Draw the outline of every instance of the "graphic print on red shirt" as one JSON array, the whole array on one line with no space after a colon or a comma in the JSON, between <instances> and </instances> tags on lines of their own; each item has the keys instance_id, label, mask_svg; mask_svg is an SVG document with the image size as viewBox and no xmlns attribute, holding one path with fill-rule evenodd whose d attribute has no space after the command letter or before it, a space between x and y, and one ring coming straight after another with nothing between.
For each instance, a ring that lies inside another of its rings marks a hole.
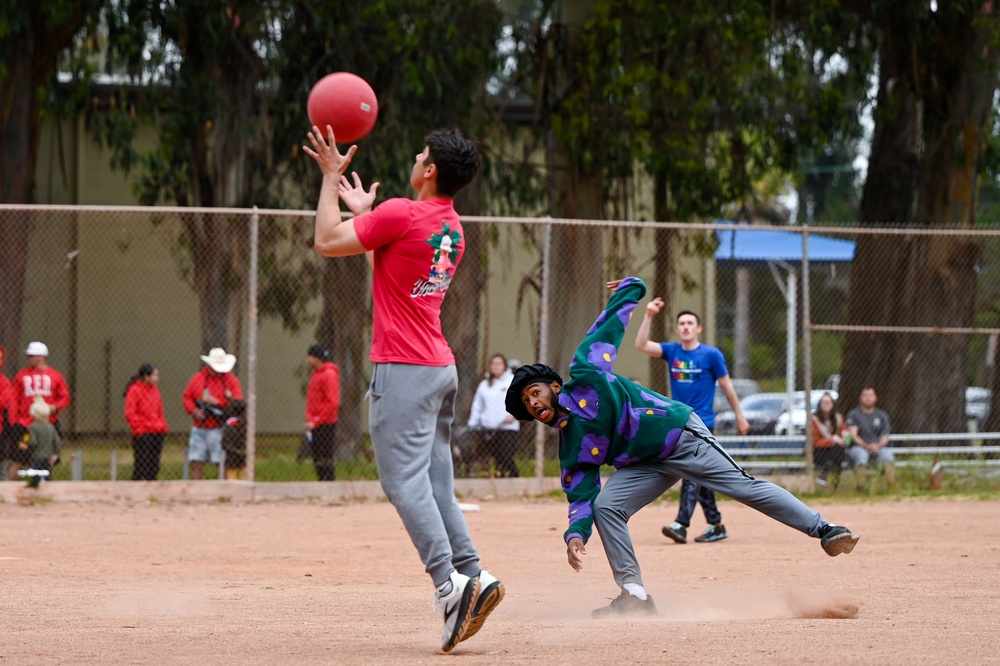
<instances>
[{"instance_id":1,"label":"graphic print on red shirt","mask_svg":"<svg viewBox=\"0 0 1000 666\"><path fill-rule=\"evenodd\" d=\"M354 223L358 239L366 249L374 251L373 300L373 336L370 360L380 363L401 363L441 367L454 364L454 356L441 330L440 316L442 302L464 252L464 233L451 199L435 198L421 201L389 199L369 213L355 218Z\"/></svg>"}]
</instances>

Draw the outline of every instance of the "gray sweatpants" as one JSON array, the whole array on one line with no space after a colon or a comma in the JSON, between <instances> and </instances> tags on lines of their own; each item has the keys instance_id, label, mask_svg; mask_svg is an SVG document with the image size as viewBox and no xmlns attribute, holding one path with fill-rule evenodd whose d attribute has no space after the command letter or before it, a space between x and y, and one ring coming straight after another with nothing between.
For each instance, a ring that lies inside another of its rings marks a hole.
<instances>
[{"instance_id":1,"label":"gray sweatpants","mask_svg":"<svg viewBox=\"0 0 1000 666\"><path fill-rule=\"evenodd\" d=\"M594 520L617 584L635 583L642 584L641 572L635 555L627 524L632 515L657 498L683 478L739 501L779 521L813 537L818 537L820 528L827 524L820 514L808 507L786 490L770 482L755 479L744 471L723 449L698 417L692 413L672 454L667 459L644 461L623 467L612 474L594 502Z\"/></svg>"},{"instance_id":2,"label":"gray sweatpants","mask_svg":"<svg viewBox=\"0 0 1000 666\"><path fill-rule=\"evenodd\" d=\"M435 586L443 584L454 570L469 576L477 576L480 570L479 558L454 493L451 433L458 382L455 366L437 367L391 363L375 364L371 383L369 425L381 486L396 509Z\"/></svg>"}]
</instances>

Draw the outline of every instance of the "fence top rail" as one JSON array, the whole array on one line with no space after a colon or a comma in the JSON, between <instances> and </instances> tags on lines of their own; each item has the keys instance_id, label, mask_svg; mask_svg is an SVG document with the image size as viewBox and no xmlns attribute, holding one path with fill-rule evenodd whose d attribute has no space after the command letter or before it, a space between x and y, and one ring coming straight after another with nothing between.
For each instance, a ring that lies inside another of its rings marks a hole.
<instances>
[{"instance_id":1,"label":"fence top rail","mask_svg":"<svg viewBox=\"0 0 1000 666\"><path fill-rule=\"evenodd\" d=\"M854 235L941 235L974 237L981 236L1000 237L1000 227L995 229L910 226L900 223L884 222L863 226L769 225L722 222L694 222L635 220L611 220L556 218L546 216L532 217L461 215L462 222L506 224L535 224L544 223L560 226L625 227L695 231L733 230L746 231L784 231L788 232ZM69 212L101 212L172 213L231 214L250 215L256 211L258 215L276 216L309 217L315 216L315 210L270 209L214 207L77 205L61 204L16 204L0 203L0 211L27 210ZM343 215L350 216L349 211L343 211Z\"/></svg>"}]
</instances>

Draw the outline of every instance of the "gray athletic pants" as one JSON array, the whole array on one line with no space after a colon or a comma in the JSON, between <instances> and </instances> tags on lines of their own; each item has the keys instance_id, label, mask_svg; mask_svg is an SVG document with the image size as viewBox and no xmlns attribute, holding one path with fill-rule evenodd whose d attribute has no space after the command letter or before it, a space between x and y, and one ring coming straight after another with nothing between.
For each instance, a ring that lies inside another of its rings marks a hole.
<instances>
[{"instance_id":1,"label":"gray athletic pants","mask_svg":"<svg viewBox=\"0 0 1000 666\"><path fill-rule=\"evenodd\" d=\"M455 366L437 367L391 363L375 364L371 383L369 425L381 486L396 509L435 586L443 584L454 570L474 578L480 572L479 558L454 493L451 435L458 381Z\"/></svg>"},{"instance_id":2,"label":"gray athletic pants","mask_svg":"<svg viewBox=\"0 0 1000 666\"><path fill-rule=\"evenodd\" d=\"M813 537L818 537L820 528L828 522L786 490L770 482L752 478L724 451L697 415L692 413L673 452L667 459L644 461L623 467L612 474L594 502L594 520L617 584L635 583L642 584L641 572L634 551L627 524L632 515L657 498L683 478L739 501L779 521Z\"/></svg>"}]
</instances>

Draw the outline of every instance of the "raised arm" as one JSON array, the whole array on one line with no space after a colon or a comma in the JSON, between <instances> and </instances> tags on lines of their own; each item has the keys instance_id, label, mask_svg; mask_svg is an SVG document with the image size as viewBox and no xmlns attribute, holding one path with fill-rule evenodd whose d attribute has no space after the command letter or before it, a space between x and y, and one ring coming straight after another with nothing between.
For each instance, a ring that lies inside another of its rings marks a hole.
<instances>
[{"instance_id":1,"label":"raised arm","mask_svg":"<svg viewBox=\"0 0 1000 666\"><path fill-rule=\"evenodd\" d=\"M340 211L341 181L357 148L353 144L344 155L337 148L332 129L327 125L329 144L323 137L318 127L313 126L312 131L307 134L312 147L303 146L303 150L315 160L323 175L315 222L314 245L316 251L323 255L332 257L349 256L363 253L367 250L361 245L354 228L353 220L344 221Z\"/></svg>"},{"instance_id":2,"label":"raised arm","mask_svg":"<svg viewBox=\"0 0 1000 666\"><path fill-rule=\"evenodd\" d=\"M605 308L585 335L575 354L570 370L571 376L587 370L608 374L610 380L613 365L617 357L617 352L632 314L638 302L646 293L646 286L641 279L633 277L610 282L607 287L615 291Z\"/></svg>"},{"instance_id":3,"label":"raised arm","mask_svg":"<svg viewBox=\"0 0 1000 666\"><path fill-rule=\"evenodd\" d=\"M649 340L649 331L652 319L661 312L665 304L662 298L656 296L647 304L645 315L636 336L635 346L638 350L643 352L654 358L662 358L663 353L662 346L658 343Z\"/></svg>"}]
</instances>

